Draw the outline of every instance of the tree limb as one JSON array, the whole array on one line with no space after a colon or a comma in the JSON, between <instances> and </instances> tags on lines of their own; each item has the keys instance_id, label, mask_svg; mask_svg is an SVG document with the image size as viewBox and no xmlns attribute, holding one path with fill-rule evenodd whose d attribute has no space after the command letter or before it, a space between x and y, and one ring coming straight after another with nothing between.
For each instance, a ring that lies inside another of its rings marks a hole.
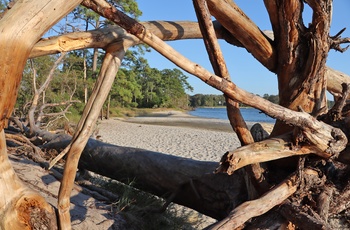
<instances>
[{"instance_id":1,"label":"tree limb","mask_svg":"<svg viewBox=\"0 0 350 230\"><path fill-rule=\"evenodd\" d=\"M235 229L243 225L245 222L254 217L259 216L267 212L287 199L287 198L297 191L297 176L293 175L266 193L258 199L246 202L242 204L237 207L230 213L228 217L220 221L210 228L212 230L228 230Z\"/></svg>"},{"instance_id":2,"label":"tree limb","mask_svg":"<svg viewBox=\"0 0 350 230\"><path fill-rule=\"evenodd\" d=\"M130 41L134 40L135 45L143 41L141 41L118 26L108 26L110 27L84 32L75 32L43 39L39 40L32 50L30 56L30 58L74 50L88 48L100 48L104 49L112 44L117 44L124 39ZM152 21L150 22L141 22L144 26L164 41L170 40L189 39L197 39L202 38L197 22L191 22L179 21L175 22L157 21ZM332 94L336 96L342 92L341 84L344 82L346 83L350 83L350 77L346 74L328 67L327 68L326 74L327 78L327 90ZM214 23L218 38L222 38L237 46L242 47L241 43L233 41L232 35L229 38L218 23ZM264 35L268 37L272 40L274 39L273 33L270 31L264 31Z\"/></svg>"},{"instance_id":3,"label":"tree limb","mask_svg":"<svg viewBox=\"0 0 350 230\"><path fill-rule=\"evenodd\" d=\"M220 76L225 79L230 80L230 76L222 53L216 36L213 24L211 20L211 16L205 0L196 0L193 1L202 34L209 58L213 68L216 75ZM226 97L226 107L229 120L231 125L233 129L236 133L242 145L246 145L254 142L253 138L240 112L238 103ZM247 187L247 191L251 194L250 197L252 199L256 198L256 190L266 190L268 186L267 186L266 182L262 173L264 171L259 164L254 164L256 165L249 166L247 171L254 181L253 184L257 187L250 186L251 184L250 177L246 183Z\"/></svg>"},{"instance_id":4,"label":"tree limb","mask_svg":"<svg viewBox=\"0 0 350 230\"><path fill-rule=\"evenodd\" d=\"M33 65L32 61L31 60L31 65L33 73L33 80L34 96L32 101L31 106L28 112L29 123L30 127L30 132L33 133L38 128L35 123L35 116L34 114L39 102L39 98L42 93L46 90L52 80L54 76L54 72L56 69L58 65L63 59L65 57L66 53L65 52L60 55L60 56L54 63L50 70L50 71L44 83L41 85L39 89L37 89L36 82L36 71Z\"/></svg>"},{"instance_id":5,"label":"tree limb","mask_svg":"<svg viewBox=\"0 0 350 230\"><path fill-rule=\"evenodd\" d=\"M261 63L268 69L273 72L276 67L275 64L275 54L274 49L267 37L260 30L243 12L233 1L207 0L208 6L212 14L233 36L242 43L245 48Z\"/></svg>"},{"instance_id":6,"label":"tree limb","mask_svg":"<svg viewBox=\"0 0 350 230\"><path fill-rule=\"evenodd\" d=\"M80 156L92 132L98 118L99 113L107 97L120 65L122 57L124 56L126 49L132 44L125 42L124 44L124 49L115 51L113 48L107 50L99 76L92 93L84 109L83 114L78 124L75 132L68 152L62 180L59 192L58 201L60 222L62 229L69 229L71 228L69 220L70 216L69 210L70 204L69 199L72 190Z\"/></svg>"},{"instance_id":7,"label":"tree limb","mask_svg":"<svg viewBox=\"0 0 350 230\"><path fill-rule=\"evenodd\" d=\"M239 88L231 82L214 75L199 65L192 62L183 56L136 21L130 18L105 2L101 0L92 1L84 0L82 4L112 21L118 23L120 26L124 26L126 30L132 33L144 42L152 47L175 64L184 70L196 76L208 84L223 92L232 99L261 110L266 114L294 126L300 127L303 134L310 142L318 148L320 152L326 152L329 157L336 155L345 148L347 142L347 138L342 131L338 129L317 120L309 114L290 110L270 102L256 95L247 92Z\"/></svg>"},{"instance_id":8,"label":"tree limb","mask_svg":"<svg viewBox=\"0 0 350 230\"><path fill-rule=\"evenodd\" d=\"M308 146L293 146L295 145L292 140L292 134L290 133L283 136L272 138L258 142L250 144L246 146L241 147L233 151L228 152L224 155L220 161L220 165L216 172L225 172L231 175L238 169L250 164L260 163L293 156L309 154L315 152L315 149L311 148ZM327 157L328 155L323 154L322 157Z\"/></svg>"},{"instance_id":9,"label":"tree limb","mask_svg":"<svg viewBox=\"0 0 350 230\"><path fill-rule=\"evenodd\" d=\"M280 213L287 219L293 223L298 227L301 229L318 230L330 230L330 229L326 222L311 216L305 212L289 201L287 200L279 209Z\"/></svg>"}]
</instances>

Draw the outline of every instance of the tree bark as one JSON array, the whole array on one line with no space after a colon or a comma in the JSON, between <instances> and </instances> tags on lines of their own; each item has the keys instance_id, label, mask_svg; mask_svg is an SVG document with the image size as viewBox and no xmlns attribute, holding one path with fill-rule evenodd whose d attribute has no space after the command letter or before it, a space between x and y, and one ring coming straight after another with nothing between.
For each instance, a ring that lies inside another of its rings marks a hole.
<instances>
[{"instance_id":1,"label":"tree bark","mask_svg":"<svg viewBox=\"0 0 350 230\"><path fill-rule=\"evenodd\" d=\"M119 42L127 37L129 41L134 40L135 45L141 43L141 41L118 26L108 26L110 27L84 32L75 32L39 40L31 52L30 57L31 58L52 54L87 48L100 48L104 49L113 44L117 46ZM150 22L141 22L146 28L163 40L197 39L202 37L199 27L197 22L179 21L175 22L159 21L152 21ZM326 74L327 78L327 90L332 94L336 96L341 95L342 89L341 85L343 82L350 83L350 77L346 74L328 67L327 68ZM242 47L242 44L229 34L225 30L218 22L214 22L217 38L224 39L231 44ZM274 38L272 31L265 31L261 36L266 36L273 40ZM254 47L252 49L254 52Z\"/></svg>"},{"instance_id":2,"label":"tree bark","mask_svg":"<svg viewBox=\"0 0 350 230\"><path fill-rule=\"evenodd\" d=\"M325 105L326 72L325 63L330 46L329 27L332 4L330 0L318 1L313 0L305 1L313 11L312 23L306 28L301 21L304 2L287 0L283 1L265 1L275 36L274 41L266 36L232 1L207 0L210 11L227 30L221 30L221 36L233 44L243 46L268 69L278 74L281 106L270 103L237 87L234 83L228 80L224 64L220 54L211 57L221 58L213 63L216 75L213 74L179 54L161 40L174 39L181 32L177 26L170 35L161 29L154 29L158 24L139 24L103 0L84 0L83 4L123 27L125 30L118 28L118 38L112 37L111 43L99 42L102 38L89 36L84 38L92 43L81 44L63 42L56 45L60 51L74 47L85 48L92 44L101 46L108 51L121 50L118 54L107 52L109 60L120 58L126 49L125 44L127 36L131 45L143 42L149 45L184 70L196 76L208 84L222 91L228 99L238 101L254 107L279 120L272 135L283 134L292 129L288 125L294 126L293 141L289 141L287 146L283 146L283 153L289 155L296 153L289 145L302 143L300 150L302 154L305 149L327 159L335 158L347 145L347 138L341 130L316 119ZM28 2L18 1L4 16L0 22L0 29L3 33L0 42L1 55L0 82L1 91L0 96L0 132L7 125L7 121L12 112L19 83L25 62L36 41L63 15L73 9L79 2L45 1L34 0ZM194 177L188 175L165 173L166 178L159 174L167 170L170 162L175 162L174 167L185 164L185 168L193 168L193 164L168 157L162 161L153 162L159 155L148 152L145 154L134 154L128 158L118 158L118 163L133 162L136 158L140 162L147 162L146 166L139 164L140 169L127 165L132 170L125 173L141 179L139 183L144 187L143 182L147 181L154 193L161 195L167 192L174 192L175 201L179 196L179 202L186 202L195 208L199 208L209 215L222 218L224 213L236 206L230 195L218 193L237 183L219 179L223 174L213 175L206 171L190 172ZM91 133L101 107L107 96L113 78L118 68L113 62L114 66L102 68L101 79L96 85L96 90L87 105L72 142L68 147L68 157L59 197L60 228L69 229L69 197L80 155ZM23 221L31 224L31 214L37 205L43 214L52 213L44 201L31 193L19 183L8 163L3 131L0 146L0 170L1 168L0 194L13 194L0 200L0 213L5 221L2 227L6 229L11 227L20 228ZM252 143L252 138L245 136L246 128L242 130L236 129L240 118L238 113L231 113L231 122L238 132L243 143L250 144L241 151L249 151L260 145ZM226 167L222 170L228 173L231 166L233 172L240 161L244 163L243 158L249 158L249 154L244 153L235 157L233 153L222 164L228 163L230 167ZM214 204L217 196L226 198L226 203L221 202L218 208ZM244 164L260 162L257 158L259 152ZM246 198L241 198L239 194L233 194L234 200L241 202ZM143 179L143 175L139 175L143 169L151 177ZM191 34L187 37L202 37L198 31ZM212 30L209 36L204 36L206 41L215 36ZM282 195L273 204L277 204L287 197ZM321 198L324 207L329 206L328 201ZM211 169L211 165L204 164L200 168ZM16 207L19 211L19 217L14 216ZM163 166L161 171L156 170L159 165ZM280 157L272 154L269 159ZM117 170L117 176L124 173ZM217 48L209 48L209 53ZM232 110L237 109L232 102ZM46 50L41 53L55 52ZM292 188L288 194L294 193ZM210 183L204 178L209 177ZM163 185L157 184L158 179ZM116 171L114 167L108 170ZM187 194L193 194L189 199ZM12 206L18 201L18 206ZM21 221L11 221L17 218ZM150 155L155 159L149 160ZM22 190L27 197L23 197ZM273 206L269 205L265 211Z\"/></svg>"},{"instance_id":3,"label":"tree bark","mask_svg":"<svg viewBox=\"0 0 350 230\"><path fill-rule=\"evenodd\" d=\"M19 84L26 61L34 44L39 40L42 35L67 13L71 11L80 1L49 1L34 0L32 1L16 1L13 7L7 11L0 21L1 38L0 41L0 47L2 54L0 57L1 68L0 69L0 112L1 116L0 123L0 192L1 196L0 203L1 229L25 229L34 228L38 223L41 228L55 229L57 227L55 215L51 206L40 196L22 184L16 175L8 159L3 128L7 126L8 119L11 115L16 99Z\"/></svg>"},{"instance_id":4,"label":"tree bark","mask_svg":"<svg viewBox=\"0 0 350 230\"><path fill-rule=\"evenodd\" d=\"M55 210L37 193L25 186L16 175L7 156L6 142L5 137L3 129L0 134L0 168L1 172L0 183L0 190L2 195L0 201L0 228L6 230L26 229L33 228L36 224L42 228L57 229Z\"/></svg>"},{"instance_id":5,"label":"tree bark","mask_svg":"<svg viewBox=\"0 0 350 230\"><path fill-rule=\"evenodd\" d=\"M129 46L128 42L125 42L123 49L114 50L113 47L107 50L100 73L92 93L84 109L83 114L78 124L71 143L67 148L67 157L58 197L59 215L60 226L64 229L71 229L69 208L70 208L69 198L72 190L80 156L88 140L92 133L97 121L99 113L108 95L126 50Z\"/></svg>"},{"instance_id":6,"label":"tree bark","mask_svg":"<svg viewBox=\"0 0 350 230\"><path fill-rule=\"evenodd\" d=\"M199 212L217 219L222 219L227 216L231 209L235 207L247 199L247 192L244 184L244 180L240 173L235 174L230 176L226 174L214 174L214 170L219 164L215 162L204 162L165 154L142 149L125 147L108 144L93 139L89 139L79 161L79 168L89 170L104 176L123 182L127 184L133 181L136 188L146 191L166 199L173 197L168 201L177 203L193 209ZM70 143L70 136L61 137L41 147L48 149L55 149L60 150L66 147Z\"/></svg>"}]
</instances>

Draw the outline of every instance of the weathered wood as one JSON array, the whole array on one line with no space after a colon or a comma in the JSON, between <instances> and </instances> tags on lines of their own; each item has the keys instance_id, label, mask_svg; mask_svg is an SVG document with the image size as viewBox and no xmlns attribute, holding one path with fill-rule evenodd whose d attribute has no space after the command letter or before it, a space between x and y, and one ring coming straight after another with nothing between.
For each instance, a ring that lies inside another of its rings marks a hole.
<instances>
[{"instance_id":1,"label":"weathered wood","mask_svg":"<svg viewBox=\"0 0 350 230\"><path fill-rule=\"evenodd\" d=\"M143 26L108 4L101 3L99 5L100 0L92 2L87 0L82 3L110 20L115 22L147 44L151 46L168 59L186 71L196 76L208 84L218 89L231 98L258 109L270 116L278 119L290 125L297 126L302 130L302 134L306 137L311 144L318 148L320 152L326 152L330 157L338 154L344 149L347 142L347 138L339 129L318 121L312 116L304 112L296 112L270 102L256 95L247 92L239 88L231 82L214 75L196 63L192 62L176 51L170 46L149 31Z\"/></svg>"},{"instance_id":2,"label":"weathered wood","mask_svg":"<svg viewBox=\"0 0 350 230\"><path fill-rule=\"evenodd\" d=\"M38 194L24 185L15 173L8 159L4 130L2 130L0 134L0 169L1 173L0 182L0 188L1 194L7 194L0 197L0 205L1 208L0 213L0 228L5 230L24 229L28 226L33 227L33 220L41 225L51 229L57 229L55 210Z\"/></svg>"},{"instance_id":3,"label":"weathered wood","mask_svg":"<svg viewBox=\"0 0 350 230\"><path fill-rule=\"evenodd\" d=\"M264 36L260 29L245 15L233 1L208 0L207 2L211 13L236 39L240 41L247 50L268 69L272 71L276 68L275 63L275 55L274 48L271 43L266 36Z\"/></svg>"},{"instance_id":4,"label":"weathered wood","mask_svg":"<svg viewBox=\"0 0 350 230\"><path fill-rule=\"evenodd\" d=\"M245 222L254 217L261 215L265 213L277 205L281 204L285 200L294 193L297 189L297 176L293 175L273 188L256 200L248 201L242 204L237 207L230 213L228 217L220 221L210 228L212 230L218 229L223 230L236 229L243 225Z\"/></svg>"},{"instance_id":5,"label":"weathered wood","mask_svg":"<svg viewBox=\"0 0 350 230\"><path fill-rule=\"evenodd\" d=\"M2 54L0 57L0 116L0 194L2 194L0 201L0 228L13 230L33 228L38 225L40 228L57 229L55 212L51 206L38 194L24 186L17 176L16 176L8 158L3 128L7 126L8 120L12 113L16 100L17 92L26 62L31 50L40 37L60 19L81 2L77 0L67 2L47 0L48 1L35 0L31 1L16 1L12 8L5 13L0 21L0 28L1 32L0 47Z\"/></svg>"},{"instance_id":6,"label":"weathered wood","mask_svg":"<svg viewBox=\"0 0 350 230\"><path fill-rule=\"evenodd\" d=\"M70 220L70 214L69 210L70 206L69 198L73 187L80 156L87 142L93 131L93 129L96 124L99 114L112 86L114 80L124 55L127 49L131 45L125 40L123 49L115 50L113 48L107 49L100 73L92 93L84 109L83 114L78 124L67 153L67 157L58 197L58 207L60 226L64 229L71 229Z\"/></svg>"},{"instance_id":7,"label":"weathered wood","mask_svg":"<svg viewBox=\"0 0 350 230\"><path fill-rule=\"evenodd\" d=\"M137 44L141 43L142 41L118 26L109 26L109 27L83 32L74 32L42 39L37 42L30 53L30 58L32 58L52 54L87 48L99 48L104 49L112 44L118 46L122 40L126 38L130 41L133 40ZM145 27L164 41L186 39L196 39L203 38L197 22L179 21L174 22L160 21L152 21L148 22L141 22ZM341 83L350 83L350 77L346 74L328 67L325 74L327 78L327 90L332 94L336 96L340 95L342 91ZM215 28L217 38L224 39L235 46L243 47L241 43L235 40L235 38L227 34L223 28L218 22L214 22L213 24ZM263 31L263 35L269 37L272 41L274 38L273 33L270 31ZM270 3L271 1L266 1Z\"/></svg>"},{"instance_id":8,"label":"weathered wood","mask_svg":"<svg viewBox=\"0 0 350 230\"><path fill-rule=\"evenodd\" d=\"M327 223L328 219L329 213L330 202L333 197L334 188L333 190L333 188L329 186L325 186L324 189L324 191L319 195L318 200L318 205L317 209L318 213L323 220Z\"/></svg>"},{"instance_id":9,"label":"weathered wood","mask_svg":"<svg viewBox=\"0 0 350 230\"><path fill-rule=\"evenodd\" d=\"M315 230L331 230L331 229L327 223L319 219L315 218L311 216L307 212L303 211L295 205L289 201L286 201L279 209L283 216L289 220L297 226L302 229Z\"/></svg>"},{"instance_id":10,"label":"weathered wood","mask_svg":"<svg viewBox=\"0 0 350 230\"><path fill-rule=\"evenodd\" d=\"M274 105L258 97L240 89L227 79L222 79L224 69L214 75L200 66L181 56L161 40L167 39L167 35L159 38L148 28L131 19L102 0L85 0L84 5L92 8L103 16L116 22L128 31L120 30L122 34L131 38L129 46L141 42L148 44L176 64L224 93L229 100L235 100L254 107L279 120L273 135L291 130L286 124L296 127L294 134L294 140L297 148L314 152L320 156L326 158L336 157L346 147L347 139L343 132L336 128L316 120L313 116L322 112L325 105L326 70L325 61L330 48L329 33L329 27L332 4L330 0L319 1L311 0L306 2L313 11L313 18L307 29L302 23L302 11L304 2L300 1L265 2L270 16L275 37L274 41L266 37L260 30L233 2L212 0L207 1L213 14L233 36L222 35L225 39L230 38L244 47L265 66L278 74L281 106ZM13 8L15 14L11 10L6 13L0 22L0 29L4 35L1 40L0 47L3 52L0 61L2 65L0 83L2 90L0 96L0 113L2 117L0 124L0 130L6 126L6 121L10 115L15 101L13 96L19 84L20 76L25 62L33 45L38 39L56 20L75 6L78 2L66 4L62 11L62 2L54 3L50 0L47 6L38 1L26 2L18 1ZM79 156L91 132L91 128L96 120L96 114L111 82L106 80L107 86L101 86L102 92L97 92L96 98L92 97L91 102L97 101L96 106L91 105L87 106L71 145L60 194L59 208L62 214L61 228L69 229L69 216L67 202L78 162ZM122 47L125 52L125 40L114 41L101 44L105 49L118 50ZM251 144L251 137L244 137L248 129L238 130L237 126L240 118L238 113L234 113L234 127L245 142ZM175 186L177 192L185 188L186 193L192 190L197 197L199 193L191 178L189 185ZM7 166L6 153L1 149L0 159L4 159L1 165ZM215 66L216 70L224 66L220 58ZM86 37L86 41L98 42L98 37L90 38ZM106 75L115 75L115 65ZM245 151L252 149L256 145L249 145ZM2 204L11 202L13 200L2 200ZM26 13L26 8L35 9ZM53 12L50 16L45 16L47 12ZM176 34L176 25L174 31L169 36ZM232 102L233 110L238 108ZM208 37L215 33L207 29L211 33ZM269 156L271 160L277 156ZM170 183L163 179L162 183ZM16 8L22 6L33 6L28 7ZM54 11L58 6L60 10ZM136 35L135 39L130 34ZM86 44L79 47L85 48ZM287 147L283 152L288 152ZM252 158L253 163L257 158ZM58 45L64 46L64 42ZM215 47L209 51L215 51ZM158 29L161 33L165 31ZM53 52L46 50L42 52ZM186 195L181 198L186 199ZM101 87L97 84L96 88ZM293 112L297 110L302 112Z\"/></svg>"},{"instance_id":11,"label":"weathered wood","mask_svg":"<svg viewBox=\"0 0 350 230\"><path fill-rule=\"evenodd\" d=\"M323 157L327 157L328 155L318 151L308 146L294 146L291 132L283 136L272 138L241 147L235 150L228 152L224 155L220 161L220 166L215 172L225 172L229 174L233 174L236 170L250 164L261 163L288 157L309 154L317 152Z\"/></svg>"},{"instance_id":12,"label":"weathered wood","mask_svg":"<svg viewBox=\"0 0 350 230\"><path fill-rule=\"evenodd\" d=\"M196 210L199 212L217 219L222 219L227 216L230 210L238 205L247 199L247 193L243 177L238 173L230 176L226 174L214 174L214 170L219 164L215 162L204 162L165 154L142 149L118 146L105 143L90 138L80 157L79 168L88 170L99 174L128 184L130 181L134 181L133 185L137 188L167 199L173 194L173 198L172 202L177 203ZM71 136L66 135L59 137L54 137L52 141L46 144L41 148L62 150L70 143Z\"/></svg>"},{"instance_id":13,"label":"weathered wood","mask_svg":"<svg viewBox=\"0 0 350 230\"><path fill-rule=\"evenodd\" d=\"M193 2L195 8L201 31L210 61L214 70L215 74L227 80L231 80L227 67L216 36L214 28L206 1L202 0L197 0ZM226 103L226 107L228 118L233 129L236 133L242 145L246 145L254 142L253 138L240 112L238 103L226 97L225 96ZM249 175L247 178L246 184L250 199L256 198L257 194L256 190L267 190L267 186L266 182L262 173L264 171L259 164L255 164L248 167L247 171Z\"/></svg>"}]
</instances>

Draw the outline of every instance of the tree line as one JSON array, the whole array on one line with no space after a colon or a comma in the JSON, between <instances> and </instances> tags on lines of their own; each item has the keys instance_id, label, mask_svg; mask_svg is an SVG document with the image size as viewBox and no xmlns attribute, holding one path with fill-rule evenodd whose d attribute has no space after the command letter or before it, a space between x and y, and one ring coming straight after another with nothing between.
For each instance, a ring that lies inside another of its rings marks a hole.
<instances>
[{"instance_id":1,"label":"tree line","mask_svg":"<svg viewBox=\"0 0 350 230\"><path fill-rule=\"evenodd\" d=\"M102 64L105 51L96 49L86 49L84 50L77 50L67 53L62 58L60 54L40 57L28 60L24 70L14 115L25 119L35 103L35 116L45 123L62 118L80 116L91 92ZM162 69L152 68L144 57L145 52L151 52L147 45L138 45L127 51L117 74L108 98L105 104L105 108L121 107L126 108L180 108L187 109L189 104L187 93L193 90L192 86L187 82L187 76L178 69ZM110 22L100 18L98 14L84 7L79 6L55 27L47 36L52 36L72 32L108 27ZM137 19L141 13L134 1L122 1L117 3L132 16ZM0 5L3 10L5 9L4 5Z\"/></svg>"},{"instance_id":2,"label":"tree line","mask_svg":"<svg viewBox=\"0 0 350 230\"><path fill-rule=\"evenodd\" d=\"M226 103L224 95L206 94L196 94L194 95L189 97L189 99L190 107L194 108L199 107L209 107L226 106ZM273 103L278 104L278 95L274 95L264 94L262 97L267 100ZM244 104L240 103L240 106L245 106Z\"/></svg>"},{"instance_id":3,"label":"tree line","mask_svg":"<svg viewBox=\"0 0 350 230\"><path fill-rule=\"evenodd\" d=\"M37 104L37 116L42 113L44 122L49 122L56 119L66 118L66 112L71 117L81 115L83 108L96 80L97 75L103 61L104 51L94 49L78 50L67 53L54 70L54 64L59 59L60 55L50 55L29 60L24 70L15 111L15 115L23 118L26 117L33 103ZM144 57L145 52L150 52L149 48L143 44L127 50L120 69L117 74L108 98L105 104L105 108L177 108L186 109L204 106L212 107L226 105L224 95L206 95L202 94L188 95L194 88L187 82L188 77L178 69L162 69L152 68ZM92 27L96 29L107 26L111 23L101 19L99 15L81 6L73 11L68 17L55 27L56 29L54 33L58 35L63 33L86 30ZM137 19L141 14L137 6L129 3L124 5L122 0L122 8L127 6L128 12ZM45 88L39 96L40 100L33 102L36 89L46 84ZM272 102L278 103L278 96L266 94L262 97ZM50 83L46 80L49 75L53 75Z\"/></svg>"}]
</instances>

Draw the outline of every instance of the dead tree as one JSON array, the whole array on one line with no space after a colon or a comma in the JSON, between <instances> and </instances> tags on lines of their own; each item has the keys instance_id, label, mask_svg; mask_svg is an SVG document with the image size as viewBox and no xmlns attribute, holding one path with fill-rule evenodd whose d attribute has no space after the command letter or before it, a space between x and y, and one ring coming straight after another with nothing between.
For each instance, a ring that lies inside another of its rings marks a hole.
<instances>
[{"instance_id":1,"label":"dead tree","mask_svg":"<svg viewBox=\"0 0 350 230\"><path fill-rule=\"evenodd\" d=\"M215 73L211 73L199 65L190 61L166 44L163 40L174 39L179 32L176 27L169 30L160 29L151 23L139 23L133 20L103 0L84 0L82 4L119 25L112 34L110 28L81 33L73 33L72 36L79 36L82 42L77 44L74 38L64 35L54 39L65 42L47 46L56 40L44 39L35 44L39 39L55 22L73 9L81 1L45 1L18 2L0 19L0 27L3 32L0 42L2 52L0 62L3 66L0 70L0 112L2 116L0 123L1 130L5 127L13 109L17 90L26 59L35 56L90 47L106 49L106 56L93 92L86 106L71 143L66 147L67 159L59 196L59 221L62 229L70 229L69 198L80 156L92 131L125 52L130 47L143 41L184 70L196 76L208 84L222 91L227 98L231 124L245 147L231 151L224 155L216 172L232 174L239 168L244 167L251 180L246 180L247 188L252 188L249 183L253 184L259 198L237 205L228 216L211 228L216 229L232 229L247 224L250 219L262 215L280 204L280 209L276 210L282 217L298 226L310 226L327 228L328 213L341 213L346 205L341 201L348 197L348 184L334 181L347 173L346 165L339 166L337 160L347 163L348 124L346 99L348 95L347 84L341 87L341 83L350 81L325 66L328 52L331 48L341 50L339 45L350 40L340 38L341 33L331 37L329 33L332 5L332 0L310 1L287 0L283 1L264 1L273 29L273 40L264 34L238 7L234 2L216 0L194 1L199 24L177 23L184 28L196 28L190 32L185 29L182 36L189 38L204 38ZM243 47L268 69L277 74L279 90L280 106L270 103L237 87L230 79L216 42L217 38L222 38L231 44ZM2 130L0 151L1 175L11 175L0 181L1 194L13 194L0 200L2 222L1 227L5 229L23 229L23 224L31 226L30 220L13 215L18 208L28 217L36 207L51 215L52 211L45 202L18 182L7 158L5 139ZM278 120L270 139L255 144L249 135L242 119L238 112L236 102L241 102L258 109ZM267 164L267 172L258 163L287 157L292 169L288 169L281 164L277 168L272 164ZM328 112L325 93L327 88L339 98L338 106ZM314 13L311 23L307 26L302 23L302 13L304 4L308 4ZM332 190L340 191L332 203ZM297 210L299 217L287 216L290 212ZM218 22L211 22L211 16L215 16ZM312 191L312 195L308 195L305 191ZM282 177L275 177L273 171ZM340 209L334 202L340 202ZM292 160L291 156L296 156L297 160ZM164 24L170 28L172 23ZM336 78L329 78L335 74ZM42 219L54 219L46 217Z\"/></svg>"},{"instance_id":2,"label":"dead tree","mask_svg":"<svg viewBox=\"0 0 350 230\"><path fill-rule=\"evenodd\" d=\"M16 101L17 92L26 61L34 45L46 31L50 28L62 17L73 9L80 1L73 1L68 2L58 1L45 1L35 0L33 1L17 1L3 16L0 21L0 26L2 33L0 41L0 46L2 53L0 60L1 65L0 72L0 85L1 89L0 98L0 112L1 116L0 125L0 165L1 170L0 189L0 194L6 194L6 196L2 195L0 199L0 220L1 218L0 229L23 229L34 228L35 225L52 229L57 228L55 213L52 207L37 193L24 186L22 182L17 177L8 159L4 131Z\"/></svg>"},{"instance_id":3,"label":"dead tree","mask_svg":"<svg viewBox=\"0 0 350 230\"><path fill-rule=\"evenodd\" d=\"M272 145L261 143L261 145L249 144L242 151L244 156L236 156L237 150L223 156L218 172L225 172L232 174L238 167L238 163L248 161L244 166L249 164L270 161L281 157L301 154L306 155L315 154L321 162L323 158L328 161L338 158L339 154L345 149L347 142L347 128L340 129L333 123L321 118L332 116L327 112L326 101L326 57L333 44L339 42L329 37L332 5L332 1L306 1L313 11L313 21L306 27L302 22L302 14L304 3L297 1L264 1L269 13L274 35L274 41L268 39L248 17L232 2L214 0L202 1L194 1L201 29L215 72L221 76L212 74L197 64L190 61L174 50L142 25L111 6L100 0L91 1L85 0L83 4L121 26L186 71L198 77L210 85L220 90L230 99L244 103L260 110L277 120L272 136L283 135L284 142L277 142L277 149L282 150L277 154L268 155L263 152L273 149ZM258 60L268 69L277 74L279 85L280 105L274 105L237 87L228 77L225 66L215 42L215 38L210 30L211 15ZM228 217L216 224L212 229L226 229L238 228L251 218L267 212L293 195L298 189L304 191L298 187L302 177L308 175L304 161L299 166L299 173L293 173L279 183L280 179L268 181L278 185L268 191L257 200L247 202L235 208ZM257 183L260 169L256 168L252 178ZM322 226L326 228L327 219L318 219ZM318 187L315 183L310 182L307 186ZM263 208L259 210L258 206L265 202ZM254 152L253 157L246 154ZM237 125L232 118L232 125ZM261 187L262 192L267 187ZM305 205L299 201L299 206ZM311 217L317 219L317 214ZM349 96L344 93L343 98ZM345 119L341 115L340 120ZM321 201L320 206L324 205Z\"/></svg>"}]
</instances>

